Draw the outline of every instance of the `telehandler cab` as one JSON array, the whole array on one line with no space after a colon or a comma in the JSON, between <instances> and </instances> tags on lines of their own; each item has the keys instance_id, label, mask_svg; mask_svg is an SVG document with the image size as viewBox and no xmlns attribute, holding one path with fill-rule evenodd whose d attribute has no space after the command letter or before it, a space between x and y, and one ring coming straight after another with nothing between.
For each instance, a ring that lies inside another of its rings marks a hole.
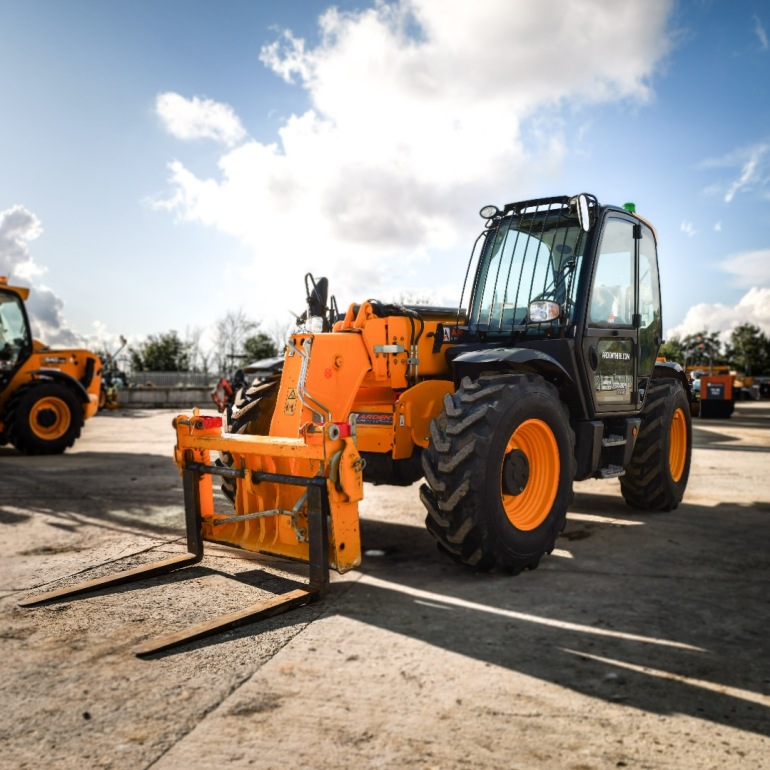
<instances>
[{"instance_id":1,"label":"telehandler cab","mask_svg":"<svg viewBox=\"0 0 770 770\"><path fill-rule=\"evenodd\" d=\"M98 411L102 367L100 358L86 349L52 349L37 340L33 340L24 303L29 295L29 288L10 286L6 277L0 276L0 446L9 443L25 454L58 454L71 447L80 435L84 421Z\"/></svg>"},{"instance_id":2,"label":"telehandler cab","mask_svg":"<svg viewBox=\"0 0 770 770\"><path fill-rule=\"evenodd\" d=\"M425 476L419 493L427 511L426 525L441 550L457 562L482 571L496 570L513 574L536 568L563 528L575 480L619 478L622 495L631 507L664 511L677 508L687 485L691 452L691 428L687 379L679 366L656 361L662 332L655 231L632 207L601 206L593 195L584 194L484 207L480 213L487 223L473 248L459 309L386 304L372 300L350 305L344 315L327 308L327 281L312 282L302 330L290 336L281 377L241 390L223 418L194 413L177 417L175 460L184 478L189 554L30 600L29 604L173 569L201 559L203 539L310 563L309 586L143 646L136 653L147 654L316 599L326 591L329 567L343 573L361 564L358 505L364 494L364 483L408 485ZM223 496L213 490L212 476L221 477Z\"/></svg>"}]
</instances>

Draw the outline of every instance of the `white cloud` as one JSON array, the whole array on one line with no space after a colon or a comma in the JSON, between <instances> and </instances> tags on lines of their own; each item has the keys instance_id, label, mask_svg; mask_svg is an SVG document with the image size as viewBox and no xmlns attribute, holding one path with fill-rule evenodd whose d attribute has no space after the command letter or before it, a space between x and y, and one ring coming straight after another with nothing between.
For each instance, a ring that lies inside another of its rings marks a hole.
<instances>
[{"instance_id":1,"label":"white cloud","mask_svg":"<svg viewBox=\"0 0 770 770\"><path fill-rule=\"evenodd\" d=\"M172 194L160 204L182 220L199 222L235 236L253 250L257 265L230 266L226 281L246 293L263 313L284 302L279 286L288 281L291 304L296 305L305 271L328 275L342 302L368 295L388 299L404 289L422 294L456 277L457 289L443 301L457 301L462 274L447 267L444 256L449 250L469 248L467 230L478 225L477 204L508 200L558 182L561 163L568 150L561 109L620 100L644 103L652 98L651 79L671 45L667 27L673 0L563 3L557 0L518 5L514 14L508 0L453 3L450 14L443 0L393 0L359 12L329 10L320 17L321 40L313 47L287 31L261 50L261 60L281 78L307 90L311 109L286 119L274 144L245 139L240 122L228 106L167 94L158 100L158 111L170 131L181 138L205 135L230 136L231 149L221 154L218 178L202 178L178 161L169 165ZM439 263L431 268L426 253ZM223 126L238 127L231 135Z\"/></svg>"},{"instance_id":2,"label":"white cloud","mask_svg":"<svg viewBox=\"0 0 770 770\"><path fill-rule=\"evenodd\" d=\"M732 284L739 287L746 288L754 286L761 286L770 285L770 248L730 254L720 266L724 271L734 276Z\"/></svg>"},{"instance_id":3,"label":"white cloud","mask_svg":"<svg viewBox=\"0 0 770 770\"><path fill-rule=\"evenodd\" d=\"M0 274L9 277L9 283L26 286L35 278L43 274L46 270L35 263L30 253L29 242L39 237L42 233L41 222L35 215L23 206L18 205L0 212ZM50 289L38 284L33 289L26 304L34 336L51 345L71 346L81 344L83 339L69 328L63 316L63 302Z\"/></svg>"},{"instance_id":4,"label":"white cloud","mask_svg":"<svg viewBox=\"0 0 770 770\"><path fill-rule=\"evenodd\" d=\"M156 97L156 111L168 132L179 139L190 140L205 138L221 142L229 146L235 145L246 136L245 130L231 106L208 99L202 99L196 96L190 99L172 92L166 92Z\"/></svg>"},{"instance_id":5,"label":"white cloud","mask_svg":"<svg viewBox=\"0 0 770 770\"><path fill-rule=\"evenodd\" d=\"M721 232L722 230L722 223L723 222L719 221L715 223L713 228L715 232Z\"/></svg>"},{"instance_id":6,"label":"white cloud","mask_svg":"<svg viewBox=\"0 0 770 770\"><path fill-rule=\"evenodd\" d=\"M29 251L28 243L42 235L42 227L39 219L23 206L17 205L0 212L0 275L27 281L33 276L39 274L44 271L33 261Z\"/></svg>"},{"instance_id":7,"label":"white cloud","mask_svg":"<svg viewBox=\"0 0 770 770\"><path fill-rule=\"evenodd\" d=\"M753 324L763 330L766 334L770 334L770 288L762 288L754 286L734 305L718 303L699 303L689 309L682 323L666 332L666 337L676 336L680 337L706 330L710 332L722 332L721 337L726 341L733 329L742 324Z\"/></svg>"},{"instance_id":8,"label":"white cloud","mask_svg":"<svg viewBox=\"0 0 770 770\"><path fill-rule=\"evenodd\" d=\"M103 321L97 319L91 323L91 328L84 332L84 346L102 357L103 363L108 356L113 356L117 353L121 361L128 358L127 346L136 347L146 340L145 336L138 334L128 335L128 340L120 334L111 331ZM127 345L122 345L125 340Z\"/></svg>"},{"instance_id":9,"label":"white cloud","mask_svg":"<svg viewBox=\"0 0 770 770\"><path fill-rule=\"evenodd\" d=\"M740 177L730 184L725 195L725 203L731 202L737 193L742 190L751 189L762 179L763 174L761 173L762 163L765 159L768 153L770 146L763 144L752 149L748 158L742 168Z\"/></svg>"},{"instance_id":10,"label":"white cloud","mask_svg":"<svg viewBox=\"0 0 770 770\"><path fill-rule=\"evenodd\" d=\"M730 286L748 290L735 305L723 303L698 303L689 309L682 323L666 332L666 336L676 335L680 337L701 331L705 329L711 332L721 332L723 339L727 341L732 330L739 325L745 323L754 324L770 335L770 248L739 252L728 255L719 265L719 269L731 277L729 282Z\"/></svg>"},{"instance_id":11,"label":"white cloud","mask_svg":"<svg viewBox=\"0 0 770 770\"><path fill-rule=\"evenodd\" d=\"M720 168L733 170L737 175L732 180L713 183L706 188L705 193L723 195L725 203L730 203L740 193L746 193L765 189L770 181L770 144L765 141L751 146L739 148L722 157L709 159L701 163L700 167L705 169Z\"/></svg>"},{"instance_id":12,"label":"white cloud","mask_svg":"<svg viewBox=\"0 0 770 770\"><path fill-rule=\"evenodd\" d=\"M753 18L754 22L754 30L760 44L761 50L766 50L770 47L768 39L768 35L760 19L756 14Z\"/></svg>"},{"instance_id":13,"label":"white cloud","mask_svg":"<svg viewBox=\"0 0 770 770\"><path fill-rule=\"evenodd\" d=\"M260 55L260 60L288 83L308 81L311 75L311 70L305 48L305 41L294 37L290 30L284 30L278 40L263 46Z\"/></svg>"},{"instance_id":14,"label":"white cloud","mask_svg":"<svg viewBox=\"0 0 770 770\"><path fill-rule=\"evenodd\" d=\"M691 237L695 235L697 231L696 231L692 222L684 220L680 226L680 231L684 233L689 237Z\"/></svg>"},{"instance_id":15,"label":"white cloud","mask_svg":"<svg viewBox=\"0 0 770 770\"><path fill-rule=\"evenodd\" d=\"M44 286L39 285L33 287L27 302L27 309L34 336L49 345L56 347L82 347L84 343L84 338L69 327L64 315L64 301L48 288Z\"/></svg>"},{"instance_id":16,"label":"white cloud","mask_svg":"<svg viewBox=\"0 0 770 770\"><path fill-rule=\"evenodd\" d=\"M729 282L730 286L748 290L735 305L724 303L698 303L689 309L682 323L666 332L667 337L674 335L681 337L701 331L720 332L724 341L728 341L731 331L739 325L747 323L755 325L770 335L770 248L738 252L729 255L719 264L719 268L731 277Z\"/></svg>"}]
</instances>

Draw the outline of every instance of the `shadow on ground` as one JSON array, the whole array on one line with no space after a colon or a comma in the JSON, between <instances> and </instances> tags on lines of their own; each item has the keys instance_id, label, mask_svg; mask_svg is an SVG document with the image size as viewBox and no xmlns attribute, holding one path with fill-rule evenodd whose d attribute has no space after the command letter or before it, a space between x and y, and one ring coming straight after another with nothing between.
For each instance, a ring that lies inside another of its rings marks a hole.
<instances>
[{"instance_id":1,"label":"shadow on ground","mask_svg":"<svg viewBox=\"0 0 770 770\"><path fill-rule=\"evenodd\" d=\"M767 628L770 615L765 593L770 571L770 504L740 505L725 503L710 509L685 504L671 514L640 515L609 495L578 494L566 529L556 546L561 556L547 557L537 571L516 577L479 574L453 564L437 552L430 536L420 527L362 519L364 562L360 580L333 584L330 595L321 603L270 621L270 629L304 623L320 612L344 616L389 632L420 640L439 649L518 672L592 697L661 715L679 713L767 736L770 714ZM195 567L160 580L170 587L178 581L216 574L276 594L296 587L296 583L250 567L233 576L207 567ZM260 633L258 624L156 656L174 656ZM146 582L117 590L130 593L147 586ZM301 578L304 568L280 563ZM725 538L725 520L732 522ZM749 537L754 548L745 549Z\"/></svg>"},{"instance_id":2,"label":"shadow on ground","mask_svg":"<svg viewBox=\"0 0 770 770\"><path fill-rule=\"evenodd\" d=\"M340 615L393 634L395 646L402 635L456 655L447 657L448 665L462 666L464 657L497 666L601 700L660 715L679 713L763 735L770 733L770 646L767 639L770 616L766 585L770 584L770 503L721 503L713 507L684 504L669 514L639 514L613 495L580 493L579 487L565 532L557 542L558 554L544 559L539 570L516 577L476 574L440 556L423 527L362 518L363 563L359 580L335 583L324 602L267 622L270 629L303 625L320 613ZM182 483L169 457L161 455L132 456L130 476L121 472L127 457L120 453L77 453L56 458L34 458L34 477L19 460L0 449L4 464L18 471L0 476L0 521L11 528L40 512L55 526L114 528L141 525L148 533L182 533ZM111 591L125 595L131 608L141 613L142 590L152 586L154 595L163 592L163 613L174 614L174 588L185 581L212 577L235 582L248 593L251 588L277 593L292 588L295 582L263 572L256 561L234 562L234 577L209 557L204 565ZM260 633L260 626L251 626L156 657L175 657ZM729 433L714 432L715 420L708 431L695 429L696 449L738 449ZM281 571L301 577L306 570L281 562ZM126 632L137 637L143 632L127 624ZM170 511L168 520L156 514L165 507ZM90 473L92 483L84 485L82 472ZM78 603L72 600L69 612L75 614ZM199 605L207 604L207 595L200 594Z\"/></svg>"},{"instance_id":3,"label":"shadow on ground","mask_svg":"<svg viewBox=\"0 0 770 770\"><path fill-rule=\"evenodd\" d=\"M143 531L156 534L179 534L179 528L184 526L182 479L169 455L139 454L129 455L117 452L83 452L46 456L24 456L12 449L0 448L2 471L0 475L0 523L19 524L38 514L44 514L49 526L72 532L87 526L120 531L140 525Z\"/></svg>"},{"instance_id":4,"label":"shadow on ground","mask_svg":"<svg viewBox=\"0 0 770 770\"><path fill-rule=\"evenodd\" d=\"M345 596L343 614L471 658L475 658L590 695L659 714L681 713L765 735L770 734L770 672L766 664L770 650L766 632L770 619L766 590L770 575L770 503L739 507L726 504L707 510L685 505L677 513L647 518L624 514L617 521L644 521L640 526L571 521L556 548L570 548L570 558L548 558L537 572L515 578L475 575L432 558L432 546L413 529L365 521L364 536L368 548L386 552L383 558L366 561L364 579ZM579 496L573 511L601 512L608 503L605 496ZM734 520L734 534L728 540L711 537L727 518Z\"/></svg>"}]
</instances>

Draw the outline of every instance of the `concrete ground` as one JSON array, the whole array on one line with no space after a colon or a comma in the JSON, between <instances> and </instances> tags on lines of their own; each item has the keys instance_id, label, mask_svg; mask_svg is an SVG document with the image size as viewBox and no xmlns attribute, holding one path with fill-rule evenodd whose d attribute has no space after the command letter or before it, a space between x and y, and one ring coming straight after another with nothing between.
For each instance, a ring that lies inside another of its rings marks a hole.
<instances>
[{"instance_id":1,"label":"concrete ground","mask_svg":"<svg viewBox=\"0 0 770 770\"><path fill-rule=\"evenodd\" d=\"M283 588L301 569L211 546L201 566L128 586L31 609L16 606L27 595L183 551L182 489L172 458L172 411L122 410L91 419L75 449L60 457L22 457L6 446L0 454L0 769L19 770L274 768L474 768L582 770L605 768L770 768L770 405L742 403L731 420L695 422L692 474L687 495L677 512L645 515L624 506L616 481L578 483L566 530L538 570L515 578L477 575L442 558L425 530L417 489L367 488L362 510L364 567L333 582L328 599L297 611L143 660L130 654L136 643L246 605Z\"/></svg>"}]
</instances>

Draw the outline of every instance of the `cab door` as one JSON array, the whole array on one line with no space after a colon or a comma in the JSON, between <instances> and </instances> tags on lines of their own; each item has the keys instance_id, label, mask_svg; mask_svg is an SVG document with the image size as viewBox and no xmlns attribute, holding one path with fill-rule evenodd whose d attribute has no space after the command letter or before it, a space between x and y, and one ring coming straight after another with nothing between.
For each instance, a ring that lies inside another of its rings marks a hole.
<instances>
[{"instance_id":1,"label":"cab door","mask_svg":"<svg viewBox=\"0 0 770 770\"><path fill-rule=\"evenodd\" d=\"M595 413L600 414L636 410L641 406L640 392L653 370L662 338L661 306L655 234L650 227L636 220L610 214L604 222L589 291L582 347L582 355L589 382Z\"/></svg>"}]
</instances>

